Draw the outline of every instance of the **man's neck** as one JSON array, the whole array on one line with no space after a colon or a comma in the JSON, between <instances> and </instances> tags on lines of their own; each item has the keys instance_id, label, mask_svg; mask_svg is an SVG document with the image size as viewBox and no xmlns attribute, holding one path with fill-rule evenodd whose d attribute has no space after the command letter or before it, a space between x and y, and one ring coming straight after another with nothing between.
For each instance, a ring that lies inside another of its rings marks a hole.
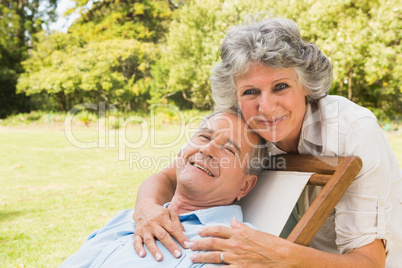
<instances>
[{"instance_id":1,"label":"man's neck","mask_svg":"<svg viewBox=\"0 0 402 268\"><path fill-rule=\"evenodd\" d=\"M234 200L214 200L206 199L205 195L197 197L194 193L187 196L179 193L181 191L176 191L169 205L168 209L174 212L178 215L195 211L197 210L206 209L219 206L232 205L234 202Z\"/></svg>"},{"instance_id":2,"label":"man's neck","mask_svg":"<svg viewBox=\"0 0 402 268\"><path fill-rule=\"evenodd\" d=\"M191 200L179 194L175 193L168 207L168 209L174 212L178 215L187 213L202 209L206 209L212 207L212 205L204 204L205 202L199 202L195 200Z\"/></svg>"}]
</instances>

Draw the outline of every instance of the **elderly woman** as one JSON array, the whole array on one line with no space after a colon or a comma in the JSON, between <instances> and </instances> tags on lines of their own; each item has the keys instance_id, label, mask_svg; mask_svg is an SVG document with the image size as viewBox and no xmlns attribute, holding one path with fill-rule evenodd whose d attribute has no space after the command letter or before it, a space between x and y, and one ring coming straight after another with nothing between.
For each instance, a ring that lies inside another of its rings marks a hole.
<instances>
[{"instance_id":1,"label":"elderly woman","mask_svg":"<svg viewBox=\"0 0 402 268\"><path fill-rule=\"evenodd\" d=\"M296 22L286 19L266 19L232 27L223 42L221 49L221 62L213 68L212 85L214 98L217 108L238 107L250 127L271 144L269 148L271 154L297 153L314 155L343 156L354 155L362 158L363 168L315 237L310 247L297 245L275 236L254 230L233 220L232 227L206 227L199 234L206 238L189 243L183 232L177 216L160 206L173 195L176 184L174 169L168 168L148 178L141 186L138 194L134 218L137 223L134 246L137 252L143 252L144 243L155 257L159 252L154 239L160 240L176 256L180 255L179 247L174 242L173 237L183 246L196 250L210 250L191 256L194 262L219 263L223 261L233 267L237 266L248 267L257 266L340 267L397 267L402 263L402 186L401 173L396 158L372 113L342 97L327 95L332 82L332 64L316 45L302 41ZM307 187L299 200L297 208L301 214L315 196L314 190Z\"/></svg>"}]
</instances>

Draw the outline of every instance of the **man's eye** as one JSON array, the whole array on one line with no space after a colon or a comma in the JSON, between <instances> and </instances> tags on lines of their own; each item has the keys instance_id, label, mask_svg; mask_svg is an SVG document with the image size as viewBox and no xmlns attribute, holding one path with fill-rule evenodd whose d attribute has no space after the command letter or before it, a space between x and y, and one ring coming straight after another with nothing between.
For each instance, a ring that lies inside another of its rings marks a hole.
<instances>
[{"instance_id":1,"label":"man's eye","mask_svg":"<svg viewBox=\"0 0 402 268\"><path fill-rule=\"evenodd\" d=\"M285 83L279 83L281 84L277 84L275 87L276 92L277 91L281 91L287 89L289 86Z\"/></svg>"},{"instance_id":2,"label":"man's eye","mask_svg":"<svg viewBox=\"0 0 402 268\"><path fill-rule=\"evenodd\" d=\"M235 151L229 147L226 147L225 149L232 154L235 155Z\"/></svg>"},{"instance_id":3,"label":"man's eye","mask_svg":"<svg viewBox=\"0 0 402 268\"><path fill-rule=\"evenodd\" d=\"M210 140L210 137L206 135L201 134L200 136L199 134L199 137L206 140Z\"/></svg>"}]
</instances>

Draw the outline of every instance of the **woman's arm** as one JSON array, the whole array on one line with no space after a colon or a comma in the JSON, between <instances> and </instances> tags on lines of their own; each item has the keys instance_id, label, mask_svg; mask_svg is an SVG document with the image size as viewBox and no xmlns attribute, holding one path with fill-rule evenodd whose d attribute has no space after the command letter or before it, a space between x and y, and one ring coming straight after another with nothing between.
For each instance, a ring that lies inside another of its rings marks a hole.
<instances>
[{"instance_id":1,"label":"woman's arm","mask_svg":"<svg viewBox=\"0 0 402 268\"><path fill-rule=\"evenodd\" d=\"M183 234L184 229L179 220L178 216L166 208L162 207L163 204L170 201L175 191L176 185L176 171L174 162L171 166L147 178L141 185L139 189L135 206L135 211L133 216L136 226L134 236L134 248L139 256L144 257L146 252L143 246L144 243L157 261L162 260L163 256L157 247L155 242L155 238L165 245L168 249L175 257L179 257L181 253L180 249L177 244L173 241L172 236L185 248L184 244L189 239Z\"/></svg>"},{"instance_id":2,"label":"woman's arm","mask_svg":"<svg viewBox=\"0 0 402 268\"><path fill-rule=\"evenodd\" d=\"M290 267L340 267L344 268L351 267L385 267L385 249L382 241L378 239L367 245L353 250L345 254L333 254L321 251L308 247L298 245L284 239L265 233L255 230L232 219L232 228L222 227L205 227L199 231L200 235L204 237L213 237L198 240L190 243L191 250L211 250L211 252L195 254L191 257L194 262L221 263L220 256L224 251L224 262L228 264L232 267L269 267L273 266Z\"/></svg>"}]
</instances>

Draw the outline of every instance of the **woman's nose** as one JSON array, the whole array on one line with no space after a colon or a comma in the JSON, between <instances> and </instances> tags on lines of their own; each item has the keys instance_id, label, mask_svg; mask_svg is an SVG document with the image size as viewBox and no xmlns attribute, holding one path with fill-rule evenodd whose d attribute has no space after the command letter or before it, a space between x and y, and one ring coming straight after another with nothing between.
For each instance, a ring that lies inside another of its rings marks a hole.
<instances>
[{"instance_id":1,"label":"woman's nose","mask_svg":"<svg viewBox=\"0 0 402 268\"><path fill-rule=\"evenodd\" d=\"M274 112L276 110L277 106L276 100L275 96L274 96L266 94L264 96L263 94L259 100L259 112L265 114L270 114Z\"/></svg>"}]
</instances>

